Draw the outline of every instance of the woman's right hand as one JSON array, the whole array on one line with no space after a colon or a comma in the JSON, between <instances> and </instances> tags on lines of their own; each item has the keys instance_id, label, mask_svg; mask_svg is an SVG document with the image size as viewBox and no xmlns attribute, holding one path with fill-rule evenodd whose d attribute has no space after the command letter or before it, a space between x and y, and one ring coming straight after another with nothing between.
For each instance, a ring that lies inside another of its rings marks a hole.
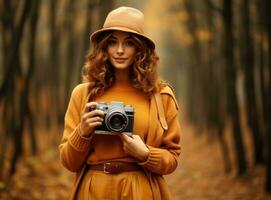
<instances>
[{"instance_id":1,"label":"woman's right hand","mask_svg":"<svg viewBox=\"0 0 271 200\"><path fill-rule=\"evenodd\" d=\"M102 125L104 113L103 111L95 109L98 104L97 102L88 102L85 106L83 111L81 120L80 125L80 131L82 136L85 137L89 137L94 131L96 126Z\"/></svg>"}]
</instances>

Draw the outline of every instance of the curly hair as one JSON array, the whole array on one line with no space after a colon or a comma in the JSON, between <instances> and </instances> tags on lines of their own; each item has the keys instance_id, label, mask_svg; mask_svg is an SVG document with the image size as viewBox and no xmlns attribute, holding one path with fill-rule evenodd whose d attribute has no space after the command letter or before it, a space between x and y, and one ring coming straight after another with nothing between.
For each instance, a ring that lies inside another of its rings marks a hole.
<instances>
[{"instance_id":1,"label":"curly hair","mask_svg":"<svg viewBox=\"0 0 271 200\"><path fill-rule=\"evenodd\" d=\"M89 51L87 56L87 60L83 68L83 81L89 83L89 98L92 99L103 94L105 91L113 85L116 79L114 72L114 68L109 61L107 51L108 41L112 34L112 31L107 31L102 33L101 33L93 43L93 47ZM135 34L131 34L132 40L134 40L135 46L137 50L136 56L134 61L132 65L129 69L129 75L131 80L134 87L145 93L149 96L153 93L160 90L163 84L163 82L159 80L157 70L157 63L159 59L155 51L155 49L150 47L146 40Z\"/></svg>"}]
</instances>

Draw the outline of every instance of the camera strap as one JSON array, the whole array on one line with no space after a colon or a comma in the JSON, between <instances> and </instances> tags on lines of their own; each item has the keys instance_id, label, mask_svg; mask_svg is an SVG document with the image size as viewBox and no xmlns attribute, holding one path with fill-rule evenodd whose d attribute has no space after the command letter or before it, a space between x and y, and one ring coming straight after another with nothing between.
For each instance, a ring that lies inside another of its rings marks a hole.
<instances>
[{"instance_id":1,"label":"camera strap","mask_svg":"<svg viewBox=\"0 0 271 200\"><path fill-rule=\"evenodd\" d=\"M157 93L154 93L155 100L158 112L158 117L162 127L163 127L164 130L167 130L168 128L168 127L165 117L163 104L160 92L155 92Z\"/></svg>"}]
</instances>

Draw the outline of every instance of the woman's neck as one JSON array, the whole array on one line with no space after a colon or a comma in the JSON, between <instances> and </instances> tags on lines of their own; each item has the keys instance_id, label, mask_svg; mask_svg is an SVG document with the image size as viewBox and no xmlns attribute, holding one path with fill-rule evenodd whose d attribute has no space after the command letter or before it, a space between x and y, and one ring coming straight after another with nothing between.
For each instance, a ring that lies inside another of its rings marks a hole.
<instances>
[{"instance_id":1,"label":"woman's neck","mask_svg":"<svg viewBox=\"0 0 271 200\"><path fill-rule=\"evenodd\" d=\"M129 70L127 69L119 69L121 70L116 69L115 71L115 75L116 81L129 81Z\"/></svg>"}]
</instances>

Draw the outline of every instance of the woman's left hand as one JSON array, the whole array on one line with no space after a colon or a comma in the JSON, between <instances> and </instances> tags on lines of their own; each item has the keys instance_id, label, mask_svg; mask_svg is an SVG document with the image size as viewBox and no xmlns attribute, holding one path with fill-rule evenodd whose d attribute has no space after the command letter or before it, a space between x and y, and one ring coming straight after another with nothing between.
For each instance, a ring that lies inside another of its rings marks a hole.
<instances>
[{"instance_id":1,"label":"woman's left hand","mask_svg":"<svg viewBox=\"0 0 271 200\"><path fill-rule=\"evenodd\" d=\"M124 152L136 158L142 162L146 161L149 155L149 150L145 144L142 140L139 135L133 135L130 137L122 133L117 133L117 134L121 139L123 143L123 148Z\"/></svg>"}]
</instances>

